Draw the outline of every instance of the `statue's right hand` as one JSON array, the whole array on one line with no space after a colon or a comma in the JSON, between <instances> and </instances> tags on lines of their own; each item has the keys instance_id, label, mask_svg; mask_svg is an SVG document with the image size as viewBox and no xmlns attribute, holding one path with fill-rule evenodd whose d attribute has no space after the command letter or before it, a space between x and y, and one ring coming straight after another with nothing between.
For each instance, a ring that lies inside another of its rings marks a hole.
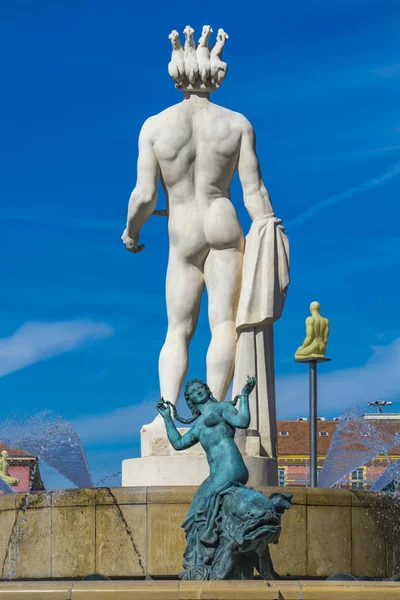
<instances>
[{"instance_id":1,"label":"statue's right hand","mask_svg":"<svg viewBox=\"0 0 400 600\"><path fill-rule=\"evenodd\" d=\"M164 419L169 416L170 418L171 414L171 408L169 404L168 405L162 397L158 402L156 406L157 409L159 413Z\"/></svg>"},{"instance_id":2,"label":"statue's right hand","mask_svg":"<svg viewBox=\"0 0 400 600\"><path fill-rule=\"evenodd\" d=\"M249 396L255 387L257 382L256 377L252 377L248 376L247 381L241 393L243 395Z\"/></svg>"},{"instance_id":3,"label":"statue's right hand","mask_svg":"<svg viewBox=\"0 0 400 600\"><path fill-rule=\"evenodd\" d=\"M142 243L141 245L138 244L139 240L139 236L132 238L129 236L127 230L125 229L121 237L122 240L124 244L128 250L134 253L138 253L142 251L145 247Z\"/></svg>"}]
</instances>

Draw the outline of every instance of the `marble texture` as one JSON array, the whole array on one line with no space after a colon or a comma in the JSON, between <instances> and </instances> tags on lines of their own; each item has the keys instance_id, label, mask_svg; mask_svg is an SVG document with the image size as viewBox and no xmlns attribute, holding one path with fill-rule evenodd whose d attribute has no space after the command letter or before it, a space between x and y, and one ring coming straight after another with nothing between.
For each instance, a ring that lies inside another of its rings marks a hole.
<instances>
[{"instance_id":1,"label":"marble texture","mask_svg":"<svg viewBox=\"0 0 400 600\"><path fill-rule=\"evenodd\" d=\"M180 451L176 451L169 442L167 436L165 429L159 428L151 428L141 432L140 436L141 440L141 457L158 456L179 456L183 455L198 456L205 457L205 452L199 443L190 448ZM260 446L260 436L257 430L249 428L245 430L237 430L235 436L235 442L243 456L260 456L261 447ZM181 435L185 435L190 429L186 427L177 427L178 430Z\"/></svg>"},{"instance_id":2,"label":"marble texture","mask_svg":"<svg viewBox=\"0 0 400 600\"><path fill-rule=\"evenodd\" d=\"M223 29L219 29L215 42L209 48L209 39L213 31L210 25L204 25L197 46L194 40L194 29L187 25L183 31L185 39L184 47L182 48L178 31L174 29L168 36L171 42L172 48L171 60L168 66L168 73L174 81L176 89L189 91L212 92L217 89L225 78L227 71L227 63L222 60L222 54L225 43L229 36Z\"/></svg>"},{"instance_id":3,"label":"marble texture","mask_svg":"<svg viewBox=\"0 0 400 600\"><path fill-rule=\"evenodd\" d=\"M209 467L205 456L186 455L182 456L154 456L131 459L122 460L122 486L198 486L209 476ZM249 485L255 487L272 486L277 484L277 466L276 459L257 456L244 456L243 459L249 472Z\"/></svg>"},{"instance_id":4,"label":"marble texture","mask_svg":"<svg viewBox=\"0 0 400 600\"><path fill-rule=\"evenodd\" d=\"M161 178L168 198L167 211L170 246L166 286L168 325L166 339L159 358L160 396L176 406L187 372L189 344L195 332L203 290L207 288L211 340L206 359L207 382L216 399L224 400L235 373L234 393L248 373L257 373L258 382L251 428L260 432L261 454L276 458L276 427L274 373L273 323L281 316L289 282L289 245L281 221L275 216L270 197L262 179L255 146L255 135L252 126L244 116L210 102L210 92L219 86L227 72L227 65L222 59L222 51L228 36L222 28L218 30L215 45L209 47L212 26L204 25L197 46L194 40L194 31L189 25L184 28L185 43L182 48L177 30L168 35L173 48L168 70L177 87L183 91L183 101L162 111L145 122L140 133L137 182L129 200L127 220L122 239L127 249L137 255L145 249L139 238L141 228L156 210L158 183ZM229 187L236 171L239 176L243 192L243 202L253 222L246 240L234 206L230 199ZM161 420L157 417L153 423L143 427L143 431L160 426Z\"/></svg>"}]
</instances>

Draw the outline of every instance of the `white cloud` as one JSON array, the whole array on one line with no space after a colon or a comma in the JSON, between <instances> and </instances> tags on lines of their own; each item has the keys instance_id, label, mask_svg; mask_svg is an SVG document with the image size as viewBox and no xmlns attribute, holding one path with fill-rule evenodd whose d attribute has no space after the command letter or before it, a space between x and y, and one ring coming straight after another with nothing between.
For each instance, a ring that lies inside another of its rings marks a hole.
<instances>
[{"instance_id":1,"label":"white cloud","mask_svg":"<svg viewBox=\"0 0 400 600\"><path fill-rule=\"evenodd\" d=\"M0 376L4 376L41 361L73 350L81 346L88 340L107 338L112 335L113 330L108 324L87 320L75 320L71 321L43 323L27 322L9 337L0 339Z\"/></svg>"},{"instance_id":2,"label":"white cloud","mask_svg":"<svg viewBox=\"0 0 400 600\"><path fill-rule=\"evenodd\" d=\"M348 199L356 195L382 185L396 176L400 175L400 161L391 168L379 176L368 180L356 186L348 188L348 189L338 194L333 195L315 204L288 223L286 225L287 227L301 224L311 219L322 210L330 206L337 204L343 200Z\"/></svg>"},{"instance_id":3,"label":"white cloud","mask_svg":"<svg viewBox=\"0 0 400 600\"><path fill-rule=\"evenodd\" d=\"M92 414L72 422L73 427L76 429L84 444L110 444L130 440L134 436L139 434L140 430L143 425L152 421L157 414L156 407L158 398L153 401L148 400L137 404L119 408L109 412Z\"/></svg>"},{"instance_id":4,"label":"white cloud","mask_svg":"<svg viewBox=\"0 0 400 600\"><path fill-rule=\"evenodd\" d=\"M399 399L400 383L400 336L390 344L372 348L372 356L364 366L327 372L322 364L319 368L318 391L318 411L320 416L338 416L347 408L360 403L379 399L394 400ZM276 388L277 408L278 418L282 419L308 415L308 375L306 365L298 365L299 369L304 369L302 374L277 377Z\"/></svg>"}]
</instances>

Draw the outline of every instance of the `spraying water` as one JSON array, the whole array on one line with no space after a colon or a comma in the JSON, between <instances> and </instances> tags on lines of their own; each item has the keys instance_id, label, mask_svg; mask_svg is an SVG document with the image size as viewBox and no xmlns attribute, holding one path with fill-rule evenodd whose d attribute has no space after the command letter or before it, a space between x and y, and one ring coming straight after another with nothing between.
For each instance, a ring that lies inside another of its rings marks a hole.
<instances>
[{"instance_id":1,"label":"spraying water","mask_svg":"<svg viewBox=\"0 0 400 600\"><path fill-rule=\"evenodd\" d=\"M327 488L332 487L349 474L366 463L378 456L387 454L388 450L400 443L400 433L394 433L384 428L377 429L371 420L363 418L367 408L364 403L344 412L340 418L320 474L319 486Z\"/></svg>"},{"instance_id":2,"label":"spraying water","mask_svg":"<svg viewBox=\"0 0 400 600\"><path fill-rule=\"evenodd\" d=\"M121 485L121 478L122 472L117 472L110 475L105 476L95 482L95 487L105 487L105 483L107 487L120 487Z\"/></svg>"},{"instance_id":3,"label":"spraying water","mask_svg":"<svg viewBox=\"0 0 400 600\"><path fill-rule=\"evenodd\" d=\"M400 459L386 469L375 483L370 487L371 491L382 491L387 486L393 482L400 482Z\"/></svg>"},{"instance_id":4,"label":"spraying water","mask_svg":"<svg viewBox=\"0 0 400 600\"><path fill-rule=\"evenodd\" d=\"M65 477L78 487L93 487L92 481L86 456L82 443L77 433L69 423L58 416L47 411L28 417L15 418L3 420L1 424L1 440L8 446L17 446L46 463Z\"/></svg>"}]
</instances>

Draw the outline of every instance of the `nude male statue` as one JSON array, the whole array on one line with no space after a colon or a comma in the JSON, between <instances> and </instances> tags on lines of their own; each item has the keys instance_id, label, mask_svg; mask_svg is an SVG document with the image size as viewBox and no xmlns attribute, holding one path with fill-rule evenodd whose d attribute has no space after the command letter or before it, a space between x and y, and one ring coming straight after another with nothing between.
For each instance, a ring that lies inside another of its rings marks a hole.
<instances>
[{"instance_id":1,"label":"nude male statue","mask_svg":"<svg viewBox=\"0 0 400 600\"><path fill-rule=\"evenodd\" d=\"M139 244L139 231L154 211L157 200L157 185L160 177L167 199L170 248L166 284L166 296L168 323L166 339L159 358L159 376L162 397L176 405L188 367L188 349L197 324L201 297L205 286L208 293L208 313L211 332L211 340L206 359L207 383L216 398L223 401L233 377L237 336L235 322L240 293L244 250L244 236L234 207L231 201L229 188L236 170L242 184L245 206L252 220L273 213L270 197L262 180L255 148L255 138L252 126L244 116L210 102L210 93L216 86L209 71L204 82L199 74L194 85L178 69L183 51L176 38L178 32L172 32L173 57L178 53L176 87L183 89L183 101L150 118L144 123L140 135L136 185L129 200L127 223L122 239L127 249L134 253L142 251L144 246ZM193 58L193 30L187 26L184 58ZM222 49L218 48L219 55L213 59L211 49L211 64L217 64L221 57ZM224 42L227 36L219 29L217 41ZM214 68L220 83L222 73Z\"/></svg>"},{"instance_id":2,"label":"nude male statue","mask_svg":"<svg viewBox=\"0 0 400 600\"><path fill-rule=\"evenodd\" d=\"M329 320L326 318L320 315L320 303L315 301L311 303L310 308L311 316L306 318L306 337L302 346L299 347L295 354L295 358L320 358L324 357L326 350L326 346L328 342L329 332Z\"/></svg>"}]
</instances>

